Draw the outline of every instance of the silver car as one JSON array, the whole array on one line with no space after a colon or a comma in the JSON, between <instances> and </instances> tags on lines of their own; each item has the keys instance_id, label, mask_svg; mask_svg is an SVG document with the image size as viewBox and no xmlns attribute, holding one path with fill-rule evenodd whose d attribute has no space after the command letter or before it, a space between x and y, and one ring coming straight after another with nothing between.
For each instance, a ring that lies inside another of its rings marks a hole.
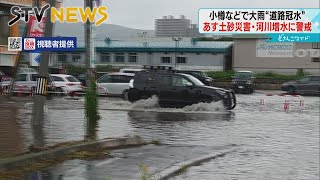
<instances>
[{"instance_id":1,"label":"silver car","mask_svg":"<svg viewBox=\"0 0 320 180\"><path fill-rule=\"evenodd\" d=\"M299 80L295 81L290 81L282 84L281 89L281 90L286 91L290 94L296 94L315 95L320 95L320 75L309 75L311 76L307 76Z\"/></svg>"},{"instance_id":2,"label":"silver car","mask_svg":"<svg viewBox=\"0 0 320 180\"><path fill-rule=\"evenodd\" d=\"M129 73L109 73L111 74L106 74L100 77L97 81L98 92L99 94L103 94L104 92L102 91L106 91L109 97L110 96L119 96L125 98L123 99L127 99L127 95L129 88L129 83L132 78L133 80L133 78L135 74Z\"/></svg>"}]
</instances>

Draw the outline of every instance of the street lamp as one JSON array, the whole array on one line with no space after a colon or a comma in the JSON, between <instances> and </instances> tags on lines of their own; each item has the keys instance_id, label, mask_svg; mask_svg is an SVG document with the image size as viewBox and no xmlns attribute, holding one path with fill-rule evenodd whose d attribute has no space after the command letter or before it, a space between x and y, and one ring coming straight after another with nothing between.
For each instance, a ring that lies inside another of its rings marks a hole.
<instances>
[{"instance_id":1,"label":"street lamp","mask_svg":"<svg viewBox=\"0 0 320 180\"><path fill-rule=\"evenodd\" d=\"M175 50L176 48L175 53L175 68L177 65L177 51L179 47L179 41L183 40L182 39L181 37L177 37L176 39L176 37L172 37L172 40L175 41Z\"/></svg>"}]
</instances>

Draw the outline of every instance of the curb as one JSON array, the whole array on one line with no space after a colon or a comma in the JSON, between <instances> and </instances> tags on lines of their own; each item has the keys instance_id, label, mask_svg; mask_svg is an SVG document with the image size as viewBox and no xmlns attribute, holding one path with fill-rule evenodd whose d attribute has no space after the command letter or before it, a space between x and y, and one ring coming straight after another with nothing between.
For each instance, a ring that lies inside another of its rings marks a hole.
<instances>
[{"instance_id":1,"label":"curb","mask_svg":"<svg viewBox=\"0 0 320 180\"><path fill-rule=\"evenodd\" d=\"M72 146L58 148L46 151L35 153L33 153L8 159L0 160L0 172L3 171L16 169L22 166L24 166L41 160L64 156L78 151L90 149L103 148L110 149L121 148L125 148L144 145L148 143L144 141L140 138L142 137L134 136L136 137L131 137L113 138L102 140L95 142L88 142L75 145L70 145Z\"/></svg>"},{"instance_id":2,"label":"curb","mask_svg":"<svg viewBox=\"0 0 320 180\"><path fill-rule=\"evenodd\" d=\"M154 174L152 175L158 177L159 175L159 180L166 180L186 171L187 169L193 166L196 166L209 161L216 158L225 156L227 154L235 151L235 149L231 149L233 150L225 151L220 151L202 156L197 158L192 159L175 164L161 171Z\"/></svg>"}]
</instances>

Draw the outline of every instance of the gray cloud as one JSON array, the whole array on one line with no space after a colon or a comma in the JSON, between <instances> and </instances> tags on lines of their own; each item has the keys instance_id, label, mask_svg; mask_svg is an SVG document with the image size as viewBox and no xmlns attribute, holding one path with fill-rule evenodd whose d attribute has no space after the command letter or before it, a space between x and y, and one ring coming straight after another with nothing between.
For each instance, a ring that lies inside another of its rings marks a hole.
<instances>
[{"instance_id":1,"label":"gray cloud","mask_svg":"<svg viewBox=\"0 0 320 180\"><path fill-rule=\"evenodd\" d=\"M230 1L222 0L102 0L102 4L108 8L109 19L108 19L107 23L120 25L140 29L154 29L154 19L159 18L163 16L170 15L177 17L180 15L184 15L194 23L197 23L198 15L198 9L201 8L320 8L320 0L270 0L266 1L252 0L228 0ZM63 6L83 6L83 0L65 0Z\"/></svg>"}]
</instances>

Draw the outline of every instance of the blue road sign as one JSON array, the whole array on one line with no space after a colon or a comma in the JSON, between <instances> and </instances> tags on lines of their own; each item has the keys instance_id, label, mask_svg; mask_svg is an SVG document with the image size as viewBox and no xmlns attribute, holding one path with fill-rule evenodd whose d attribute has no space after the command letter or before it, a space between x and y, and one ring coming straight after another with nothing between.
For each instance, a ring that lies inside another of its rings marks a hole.
<instances>
[{"instance_id":1,"label":"blue road sign","mask_svg":"<svg viewBox=\"0 0 320 180\"><path fill-rule=\"evenodd\" d=\"M41 54L39 54L35 59L36 62L39 63L40 63L41 59Z\"/></svg>"}]
</instances>

